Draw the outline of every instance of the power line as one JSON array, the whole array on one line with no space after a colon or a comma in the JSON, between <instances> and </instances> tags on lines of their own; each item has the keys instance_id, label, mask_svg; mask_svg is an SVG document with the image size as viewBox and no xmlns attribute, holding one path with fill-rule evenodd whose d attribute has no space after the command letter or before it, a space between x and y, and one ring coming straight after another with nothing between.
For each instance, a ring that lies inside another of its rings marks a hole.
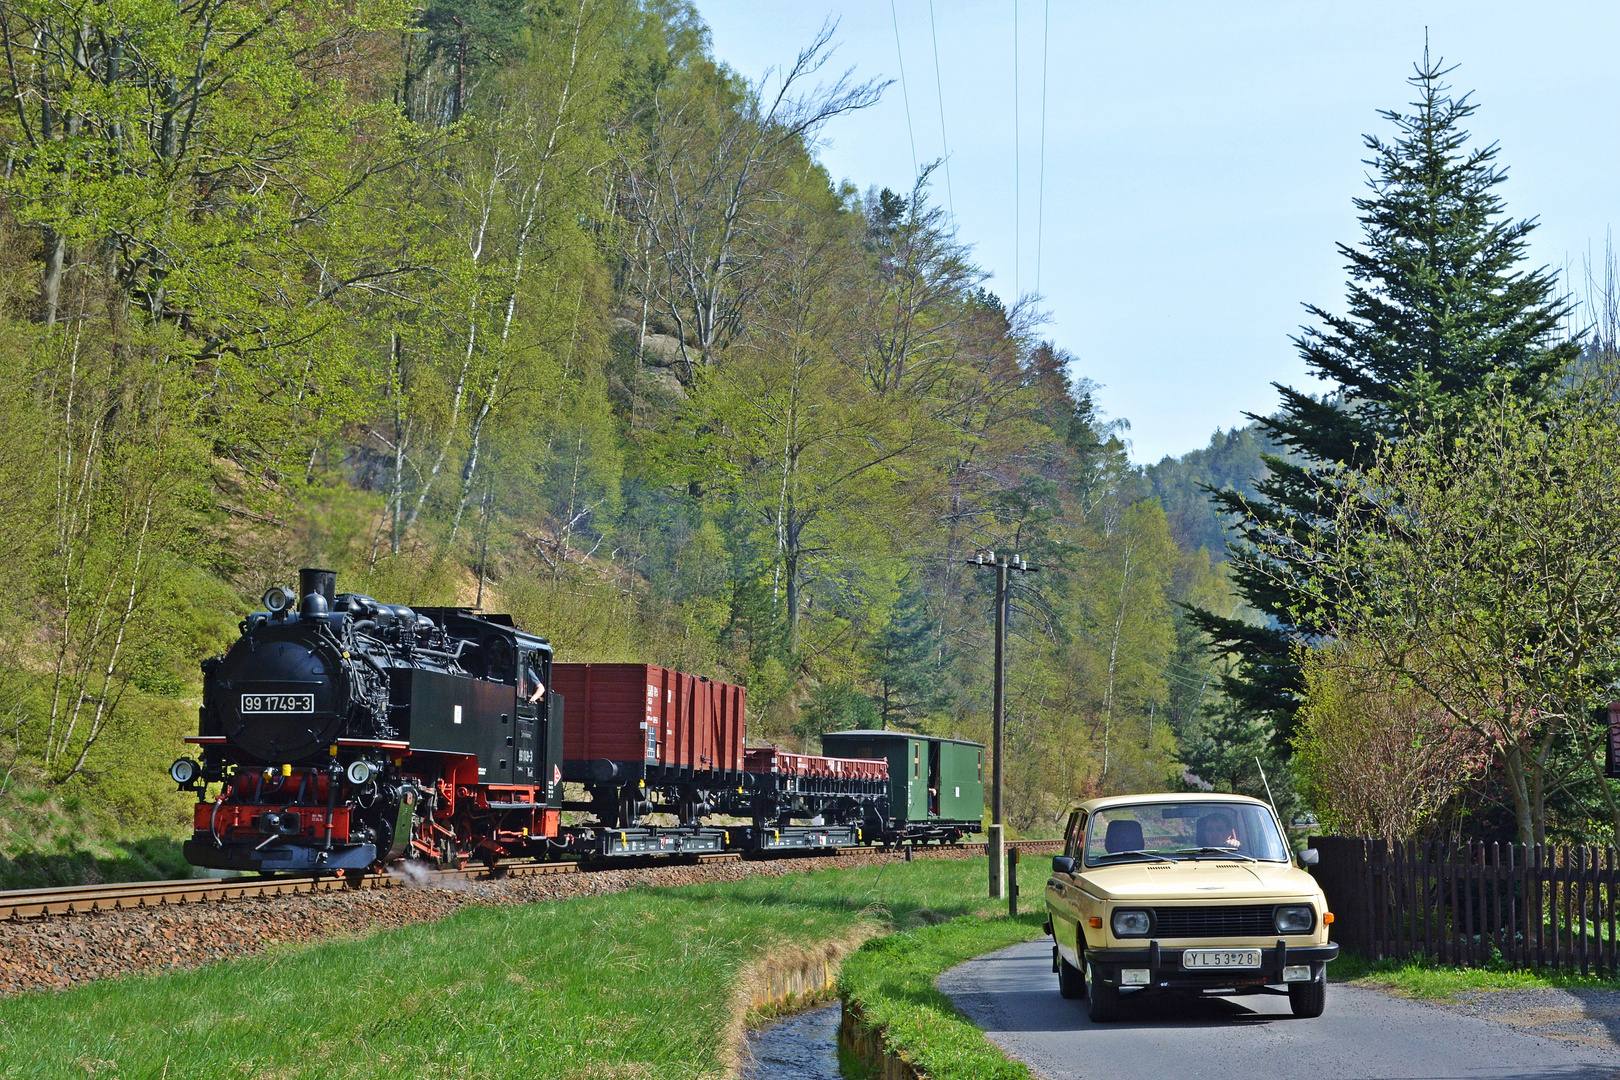
<instances>
[{"instance_id":1,"label":"power line","mask_svg":"<svg viewBox=\"0 0 1620 1080\"><path fill-rule=\"evenodd\" d=\"M1043 56L1042 79L1039 178L1038 188L1036 294L1040 294L1042 260L1044 213L1044 152L1045 148L1048 56L1049 52L1049 26L1050 0L1046 0L1043 24Z\"/></svg>"},{"instance_id":2,"label":"power line","mask_svg":"<svg viewBox=\"0 0 1620 1080\"><path fill-rule=\"evenodd\" d=\"M1019 280L1021 228L1021 211L1020 200L1021 192L1019 136L1019 43L1018 16L1019 0L1013 0L1014 54L1013 58L1014 78L1014 106L1013 129L1015 148L1014 156L1015 176L1015 255L1014 276L1015 280L1014 301L1016 303L1020 290Z\"/></svg>"},{"instance_id":3,"label":"power line","mask_svg":"<svg viewBox=\"0 0 1620 1080\"><path fill-rule=\"evenodd\" d=\"M913 167L913 174L915 178L920 172L915 146L915 141L909 104L909 97L905 75L895 0L891 0L891 16L893 21L903 98L905 106Z\"/></svg>"},{"instance_id":4,"label":"power line","mask_svg":"<svg viewBox=\"0 0 1620 1080\"><path fill-rule=\"evenodd\" d=\"M950 163L950 155L946 130L937 40L937 27L934 14L933 0L929 0L930 23L936 74L936 85L944 155L943 159L947 186L948 201L953 223L955 219L954 206L954 195L951 184Z\"/></svg>"}]
</instances>

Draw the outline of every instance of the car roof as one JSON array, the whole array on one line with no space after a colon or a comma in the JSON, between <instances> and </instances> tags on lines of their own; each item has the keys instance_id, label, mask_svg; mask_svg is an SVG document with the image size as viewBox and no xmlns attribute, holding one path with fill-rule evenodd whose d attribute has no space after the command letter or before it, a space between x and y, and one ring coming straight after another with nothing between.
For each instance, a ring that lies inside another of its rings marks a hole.
<instances>
[{"instance_id":1,"label":"car roof","mask_svg":"<svg viewBox=\"0 0 1620 1080\"><path fill-rule=\"evenodd\" d=\"M1084 810L1089 814L1103 809L1127 805L1166 802L1197 803L1246 803L1270 809L1269 804L1251 797L1235 794L1208 792L1159 792L1096 798L1071 804L1069 811Z\"/></svg>"}]
</instances>

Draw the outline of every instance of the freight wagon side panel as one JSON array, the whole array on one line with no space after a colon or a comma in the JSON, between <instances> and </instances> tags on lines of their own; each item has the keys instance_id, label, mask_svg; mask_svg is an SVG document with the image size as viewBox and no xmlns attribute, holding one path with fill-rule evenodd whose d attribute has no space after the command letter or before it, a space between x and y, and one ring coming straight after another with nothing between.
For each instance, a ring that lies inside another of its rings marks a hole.
<instances>
[{"instance_id":1,"label":"freight wagon side panel","mask_svg":"<svg viewBox=\"0 0 1620 1080\"><path fill-rule=\"evenodd\" d=\"M580 765L601 760L693 773L742 769L746 693L739 687L652 665L612 664L553 664L553 687L567 698L569 717L564 739L564 760Z\"/></svg>"},{"instance_id":2,"label":"freight wagon side panel","mask_svg":"<svg viewBox=\"0 0 1620 1080\"><path fill-rule=\"evenodd\" d=\"M651 705L647 691L662 669L640 664L572 664L556 663L552 665L553 689L567 701L567 721L564 726L563 760L582 762L604 759L617 762L639 762L649 759L654 736L648 729Z\"/></svg>"}]
</instances>

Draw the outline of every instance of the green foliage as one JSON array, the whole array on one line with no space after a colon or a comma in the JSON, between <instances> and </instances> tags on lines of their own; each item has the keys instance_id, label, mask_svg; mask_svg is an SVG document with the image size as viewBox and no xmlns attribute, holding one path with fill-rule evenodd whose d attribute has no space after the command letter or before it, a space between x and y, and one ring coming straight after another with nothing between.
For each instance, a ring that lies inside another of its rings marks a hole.
<instances>
[{"instance_id":1,"label":"green foliage","mask_svg":"<svg viewBox=\"0 0 1620 1080\"><path fill-rule=\"evenodd\" d=\"M892 935L870 942L845 962L839 977L839 993L846 1005L857 1007L867 1025L883 1031L885 1044L924 1075L941 1080L1020 1080L1031 1075L1022 1063L1010 1061L976 1026L962 1016L933 982L941 973L969 959L1040 936L1042 915L1030 914L1014 919L968 917Z\"/></svg>"},{"instance_id":2,"label":"green foliage","mask_svg":"<svg viewBox=\"0 0 1620 1080\"><path fill-rule=\"evenodd\" d=\"M1350 638L1305 655L1306 698L1294 737L1293 769L1303 799L1313 808L1325 831L1342 836L1379 836L1391 841L1410 840L1446 807L1465 782L1479 776L1487 759L1481 740L1404 677L1387 670L1376 655Z\"/></svg>"},{"instance_id":3,"label":"green foliage","mask_svg":"<svg viewBox=\"0 0 1620 1080\"><path fill-rule=\"evenodd\" d=\"M1269 537L1269 551L1285 549L1312 567L1312 584L1299 593L1298 615L1365 650L1372 671L1411 686L1497 761L1517 818L1520 843L1544 842L1547 794L1562 784L1559 766L1593 773L1613 820L1620 821L1589 721L1590 712L1611 698L1620 636L1620 579L1612 573L1620 543L1609 523L1620 492L1620 373L1602 365L1538 404L1506 395L1401 442L1382 446L1364 471L1343 474L1328 509L1335 529L1304 542L1292 535ZM1452 764L1465 774L1464 759L1453 755ZM1575 753L1554 755L1568 743Z\"/></svg>"},{"instance_id":4,"label":"green foliage","mask_svg":"<svg viewBox=\"0 0 1620 1080\"><path fill-rule=\"evenodd\" d=\"M1215 560L1225 560L1230 514L1223 515L1210 498L1211 493L1231 492L1251 501L1260 496L1258 484L1270 473L1264 459L1267 454L1287 457L1279 445L1269 441L1257 422L1241 427L1213 433L1208 447L1173 458L1167 456L1144 471L1171 524L1172 531L1184 552L1205 548Z\"/></svg>"}]
</instances>

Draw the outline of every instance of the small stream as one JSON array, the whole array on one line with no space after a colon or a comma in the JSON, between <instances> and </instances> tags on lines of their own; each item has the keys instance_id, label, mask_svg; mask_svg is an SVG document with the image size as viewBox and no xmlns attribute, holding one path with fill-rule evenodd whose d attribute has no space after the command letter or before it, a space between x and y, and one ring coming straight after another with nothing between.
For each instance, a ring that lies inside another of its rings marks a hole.
<instances>
[{"instance_id":1,"label":"small stream","mask_svg":"<svg viewBox=\"0 0 1620 1080\"><path fill-rule=\"evenodd\" d=\"M744 1047L744 1063L741 1073L742 1080L842 1080L837 1058L837 1032L841 1017L841 1006L836 1003L785 1018L769 1026L749 1032Z\"/></svg>"}]
</instances>

